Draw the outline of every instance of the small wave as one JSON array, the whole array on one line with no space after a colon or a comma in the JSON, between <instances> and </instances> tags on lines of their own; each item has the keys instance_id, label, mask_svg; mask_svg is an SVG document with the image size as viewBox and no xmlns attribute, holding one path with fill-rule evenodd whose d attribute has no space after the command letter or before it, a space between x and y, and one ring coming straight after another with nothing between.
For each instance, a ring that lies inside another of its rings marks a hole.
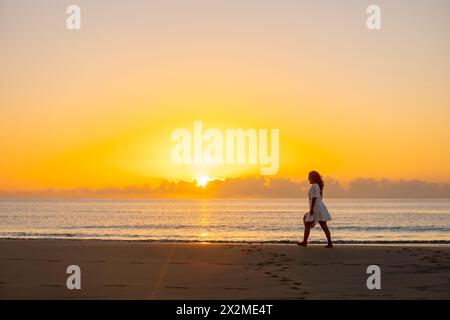
<instances>
[{"instance_id":1,"label":"small wave","mask_svg":"<svg viewBox=\"0 0 450 320\"><path fill-rule=\"evenodd\" d=\"M19 240L80 240L111 241L151 242L172 243L225 243L248 244L296 244L298 241L290 240L272 240L268 239L262 240L255 239L251 240L237 239L232 240L232 239L215 240L211 239L181 239L176 239L176 236L170 239L166 238L150 238L138 235L122 235L119 237L115 235L85 234L64 234L60 233L56 234L34 233L13 233L0 235L0 239ZM438 239L434 240L334 240L334 244L351 245L428 245L450 245L450 240L444 239ZM323 244L325 241L311 240L308 243L315 244Z\"/></svg>"},{"instance_id":2,"label":"small wave","mask_svg":"<svg viewBox=\"0 0 450 320\"><path fill-rule=\"evenodd\" d=\"M61 230L131 230L135 231L140 230L189 230L204 229L204 227L196 224L149 224L145 225L100 225L72 226L60 227ZM450 233L450 228L438 226L355 226L342 226L331 226L331 230L335 231L358 232L388 232L392 233L403 232L412 232L416 233L427 232L435 232ZM207 229L211 231L240 230L270 232L274 231L279 232L294 232L298 230L298 227L286 226L281 226L253 225L247 224L243 225L215 224L210 224Z\"/></svg>"},{"instance_id":3,"label":"small wave","mask_svg":"<svg viewBox=\"0 0 450 320\"><path fill-rule=\"evenodd\" d=\"M396 232L400 231L411 232L450 232L450 228L446 227L432 226L332 226L331 228L335 230L344 231L385 231Z\"/></svg>"}]
</instances>

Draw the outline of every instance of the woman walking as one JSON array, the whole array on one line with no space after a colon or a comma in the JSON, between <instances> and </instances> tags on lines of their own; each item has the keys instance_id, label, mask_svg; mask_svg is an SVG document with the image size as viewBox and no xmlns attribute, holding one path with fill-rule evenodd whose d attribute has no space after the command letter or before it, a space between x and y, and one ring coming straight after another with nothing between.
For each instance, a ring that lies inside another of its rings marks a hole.
<instances>
[{"instance_id":1,"label":"woman walking","mask_svg":"<svg viewBox=\"0 0 450 320\"><path fill-rule=\"evenodd\" d=\"M311 185L308 194L309 202L309 206L310 210L305 215L303 219L304 223L304 236L303 241L297 245L306 247L308 238L310 233L310 229L314 227L317 222L319 223L325 234L328 241L326 248L333 248L330 231L327 225L327 221L329 221L332 219L325 205L322 200L323 196L323 192L324 184L323 180L320 174L316 171L311 171L308 176L308 179Z\"/></svg>"}]
</instances>

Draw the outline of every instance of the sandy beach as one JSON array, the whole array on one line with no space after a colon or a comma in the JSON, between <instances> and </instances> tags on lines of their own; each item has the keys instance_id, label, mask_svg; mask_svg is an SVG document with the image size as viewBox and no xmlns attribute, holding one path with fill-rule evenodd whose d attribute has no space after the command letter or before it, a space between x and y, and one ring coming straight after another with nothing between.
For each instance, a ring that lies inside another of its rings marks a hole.
<instances>
[{"instance_id":1,"label":"sandy beach","mask_svg":"<svg viewBox=\"0 0 450 320\"><path fill-rule=\"evenodd\" d=\"M7 299L314 299L450 299L450 247L352 246L339 246L331 250L316 246L301 249L295 245L181 243L165 243L98 241L18 240L0 240L0 299ZM366 268L373 263L381 267L381 290L368 290L366 286ZM68 290L66 286L66 267L74 264L81 268L81 290Z\"/></svg>"}]
</instances>

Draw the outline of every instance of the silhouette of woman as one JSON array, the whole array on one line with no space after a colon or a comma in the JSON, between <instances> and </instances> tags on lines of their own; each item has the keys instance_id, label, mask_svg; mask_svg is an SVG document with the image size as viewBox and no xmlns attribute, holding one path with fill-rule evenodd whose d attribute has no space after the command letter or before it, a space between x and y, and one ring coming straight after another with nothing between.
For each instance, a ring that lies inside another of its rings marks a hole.
<instances>
[{"instance_id":1,"label":"silhouette of woman","mask_svg":"<svg viewBox=\"0 0 450 320\"><path fill-rule=\"evenodd\" d=\"M304 223L304 235L303 242L298 243L298 245L306 247L308 238L310 233L310 229L314 227L318 221L325 234L328 241L326 248L332 248L333 246L330 232L327 225L327 221L329 221L332 219L325 205L322 200L323 194L324 183L322 178L320 174L316 171L310 171L308 177L308 179L311 185L308 194L310 211L305 214L303 219Z\"/></svg>"}]
</instances>

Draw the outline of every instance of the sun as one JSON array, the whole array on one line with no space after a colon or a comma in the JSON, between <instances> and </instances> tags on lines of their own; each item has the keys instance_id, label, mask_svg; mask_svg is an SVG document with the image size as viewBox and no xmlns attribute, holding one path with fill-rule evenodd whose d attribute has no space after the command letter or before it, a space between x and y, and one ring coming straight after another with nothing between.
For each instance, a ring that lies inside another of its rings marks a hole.
<instances>
[{"instance_id":1,"label":"sun","mask_svg":"<svg viewBox=\"0 0 450 320\"><path fill-rule=\"evenodd\" d=\"M200 177L195 177L194 179L196 182L197 187L206 187L207 183L214 180L207 176L198 176Z\"/></svg>"}]
</instances>

